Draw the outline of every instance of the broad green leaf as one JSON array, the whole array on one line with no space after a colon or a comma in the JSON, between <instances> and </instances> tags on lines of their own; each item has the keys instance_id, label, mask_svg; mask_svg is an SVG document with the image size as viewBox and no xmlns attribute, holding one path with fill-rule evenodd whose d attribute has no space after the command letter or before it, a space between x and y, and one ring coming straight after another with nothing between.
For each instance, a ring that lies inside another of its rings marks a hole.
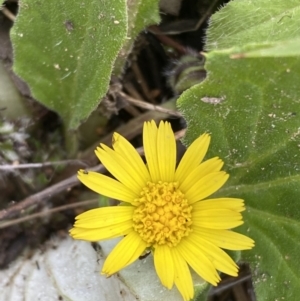
<instances>
[{"instance_id":1,"label":"broad green leaf","mask_svg":"<svg viewBox=\"0 0 300 301\"><path fill-rule=\"evenodd\" d=\"M126 1L122 0L108 1L102 0L84 1L64 1L59 3L51 1L23 0L20 5L20 11L11 33L14 50L15 61L14 68L15 72L27 82L31 89L33 96L47 107L59 113L67 128L75 129L96 107L102 96L106 93L114 61L125 40L127 31L127 24Z\"/></svg>"},{"instance_id":2,"label":"broad green leaf","mask_svg":"<svg viewBox=\"0 0 300 301\"><path fill-rule=\"evenodd\" d=\"M207 57L208 78L201 84L193 87L182 95L178 103L181 110L189 125L185 142L189 144L204 131L212 134L212 140L208 156L220 156L225 162L225 169L230 173L230 179L224 189L220 191L219 196L242 197L246 201L247 211L244 215L245 225L239 230L257 241L254 250L242 252L242 260L250 261L258 301L282 299L296 301L300 292L300 257L299 253L300 245L299 237L300 233L300 145L300 104L299 85L300 57L280 57L231 59L231 55L249 50L240 47L235 49L211 52Z\"/></svg>"},{"instance_id":3,"label":"broad green leaf","mask_svg":"<svg viewBox=\"0 0 300 301\"><path fill-rule=\"evenodd\" d=\"M130 52L136 37L139 33L141 31L150 25L159 23L160 19L159 15L158 6L159 0L135 0L127 2L128 20L128 31L126 40L123 46L115 63L114 74L119 75L122 71L127 57Z\"/></svg>"},{"instance_id":4,"label":"broad green leaf","mask_svg":"<svg viewBox=\"0 0 300 301\"><path fill-rule=\"evenodd\" d=\"M300 2L297 0L289 0L285 1L279 0L240 0L230 2L217 13L212 16L207 34L206 50L223 49L246 44L250 42L262 43L263 42L271 42L285 40L299 36L300 18Z\"/></svg>"},{"instance_id":5,"label":"broad green leaf","mask_svg":"<svg viewBox=\"0 0 300 301\"><path fill-rule=\"evenodd\" d=\"M248 261L251 265L257 301L286 300L297 301L300 290L300 257L299 253L300 245L299 237L300 233L300 178L300 94L299 85L300 63L300 51L299 42L300 34L299 1L240 0L231 2L212 17L211 26L208 31L207 49L214 50L208 54L205 68L209 75L203 83L193 87L182 95L178 102L180 109L188 123L188 130L185 142L189 144L204 131L212 134L212 140L208 156L220 156L225 162L225 168L231 176L225 187L215 195L219 196L241 197L246 201L247 210L244 214L245 224L238 230L256 240L256 246L252 251L241 251L242 261Z\"/></svg>"}]
</instances>

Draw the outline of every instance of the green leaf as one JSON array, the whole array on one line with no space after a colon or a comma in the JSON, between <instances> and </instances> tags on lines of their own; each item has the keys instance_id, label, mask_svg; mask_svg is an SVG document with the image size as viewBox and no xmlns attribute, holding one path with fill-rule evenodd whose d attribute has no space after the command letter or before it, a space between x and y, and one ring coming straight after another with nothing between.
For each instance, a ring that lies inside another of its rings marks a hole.
<instances>
[{"instance_id":1,"label":"green leaf","mask_svg":"<svg viewBox=\"0 0 300 301\"><path fill-rule=\"evenodd\" d=\"M222 9L217 13L213 15L210 21L210 26L207 33L206 49L209 50L229 48L233 46L238 46L253 42L259 43L285 40L299 36L300 18L300 2L297 0L290 0L286 1L278 0L241 0L230 2Z\"/></svg>"},{"instance_id":2,"label":"green leaf","mask_svg":"<svg viewBox=\"0 0 300 301\"><path fill-rule=\"evenodd\" d=\"M150 25L159 23L160 20L158 6L159 0L134 0L132 1L128 1L127 5L128 15L128 29L127 38L120 52L115 64L114 72L117 76L122 72L126 59L130 52L136 37L139 33L141 31Z\"/></svg>"},{"instance_id":3,"label":"green leaf","mask_svg":"<svg viewBox=\"0 0 300 301\"><path fill-rule=\"evenodd\" d=\"M14 68L15 72L29 84L33 96L46 106L60 114L67 128L75 129L94 110L107 90L114 61L125 40L127 31L127 22L126 1L122 0L108 1L103 0L91 1L63 1L58 4L52 1L24 0L21 4L20 11L11 33L14 50L15 61Z\"/></svg>"},{"instance_id":4,"label":"green leaf","mask_svg":"<svg viewBox=\"0 0 300 301\"><path fill-rule=\"evenodd\" d=\"M205 68L208 73L207 80L183 93L178 102L179 107L187 121L188 127L185 143L189 144L203 132L212 133L212 141L207 157L220 156L225 162L225 168L231 176L228 182L216 195L244 198L248 210L244 214L245 225L236 230L254 239L257 245L250 251L241 251L242 261L248 261L251 266L257 301L284 300L297 301L300 293L300 258L299 254L300 212L300 100L299 90L300 56L299 38L300 18L299 1L232 1L213 17L209 31L207 49L218 49L208 54Z\"/></svg>"},{"instance_id":5,"label":"green leaf","mask_svg":"<svg viewBox=\"0 0 300 301\"><path fill-rule=\"evenodd\" d=\"M243 259L251 263L257 296L257 300L280 300L282 296L287 300L297 300L300 293L300 258L299 254L300 244L299 240L300 226L300 108L299 83L300 61L299 57L250 58L234 60L229 57L234 51L221 51L208 54L207 61L208 78L204 83L194 87L183 94L179 101L179 105L189 125L185 142L189 144L204 131L213 134L208 157L219 156L225 161L225 169L230 173L230 179L224 189L220 191L219 196L241 197L246 201L247 211L244 215L245 225L239 230L254 239L256 243L254 250L242 252ZM206 103L200 100L220 100L218 104Z\"/></svg>"}]
</instances>

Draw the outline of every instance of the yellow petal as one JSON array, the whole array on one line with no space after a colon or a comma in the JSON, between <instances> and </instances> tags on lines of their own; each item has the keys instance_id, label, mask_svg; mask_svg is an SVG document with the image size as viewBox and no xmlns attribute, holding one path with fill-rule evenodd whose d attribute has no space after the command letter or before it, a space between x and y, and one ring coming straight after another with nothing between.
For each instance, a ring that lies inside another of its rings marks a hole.
<instances>
[{"instance_id":1,"label":"yellow petal","mask_svg":"<svg viewBox=\"0 0 300 301\"><path fill-rule=\"evenodd\" d=\"M150 122L146 122L144 123L143 132L143 141L145 156L147 163L148 168L151 178L152 182L158 182L160 179L160 175L158 159L157 148L157 140L158 130L156 125L154 121L153 120Z\"/></svg>"},{"instance_id":2,"label":"yellow petal","mask_svg":"<svg viewBox=\"0 0 300 301\"><path fill-rule=\"evenodd\" d=\"M104 263L101 273L109 276L117 272L127 266L133 262L143 253L147 246L147 245L139 236L135 231L131 231L125 238L120 241L108 256Z\"/></svg>"},{"instance_id":3,"label":"yellow petal","mask_svg":"<svg viewBox=\"0 0 300 301\"><path fill-rule=\"evenodd\" d=\"M190 205L191 204L192 204L207 197L215 192L224 185L230 175L226 174L223 170L218 172L213 172L202 178L189 188L185 193L185 195Z\"/></svg>"},{"instance_id":4,"label":"yellow petal","mask_svg":"<svg viewBox=\"0 0 300 301\"><path fill-rule=\"evenodd\" d=\"M193 242L188 239L189 237L181 239L181 241L176 247L179 253L187 262L194 270L197 274L205 280L213 285L218 285L216 284L220 281L220 277L217 272L213 264L202 251L197 248L193 243Z\"/></svg>"},{"instance_id":5,"label":"yellow petal","mask_svg":"<svg viewBox=\"0 0 300 301\"><path fill-rule=\"evenodd\" d=\"M122 136L117 133L114 133L113 138L113 149L125 159L132 166L133 172L135 175L135 177L138 177L141 183L145 183L150 180L150 175L148 170L140 155L139 154L129 141L128 141Z\"/></svg>"},{"instance_id":6,"label":"yellow petal","mask_svg":"<svg viewBox=\"0 0 300 301\"><path fill-rule=\"evenodd\" d=\"M243 224L242 215L238 212L226 209L213 209L209 210L202 210L196 211L192 213L192 217L193 225L196 226L205 228L216 229L230 229L238 226L242 224Z\"/></svg>"},{"instance_id":7,"label":"yellow petal","mask_svg":"<svg viewBox=\"0 0 300 301\"><path fill-rule=\"evenodd\" d=\"M189 268L186 262L183 258L179 253L176 248L173 248L171 253L173 258L175 269L175 275L174 282L182 296L184 300L184 301L188 301L194 297L194 289L193 282Z\"/></svg>"},{"instance_id":8,"label":"yellow petal","mask_svg":"<svg viewBox=\"0 0 300 301\"><path fill-rule=\"evenodd\" d=\"M169 289L171 289L173 285L174 281L174 266L173 257L171 256L170 247L166 245L163 245L155 247L154 255L154 259L155 269L160 280L163 285Z\"/></svg>"},{"instance_id":9,"label":"yellow petal","mask_svg":"<svg viewBox=\"0 0 300 301\"><path fill-rule=\"evenodd\" d=\"M236 264L228 254L217 246L208 241L204 239L199 235L192 233L189 237L193 242L197 248L207 255L206 256L211 260L211 261L217 270L232 276L237 276L238 274L238 267Z\"/></svg>"},{"instance_id":10,"label":"yellow petal","mask_svg":"<svg viewBox=\"0 0 300 301\"><path fill-rule=\"evenodd\" d=\"M219 208L225 209L229 209L237 212L241 212L245 210L244 201L243 199L233 198L217 198L215 199L210 199L197 202L193 204L193 211L203 210L216 209L221 209Z\"/></svg>"},{"instance_id":11,"label":"yellow petal","mask_svg":"<svg viewBox=\"0 0 300 301\"><path fill-rule=\"evenodd\" d=\"M118 153L111 149L105 145L101 144L102 148L98 147L95 152L97 156L102 163L113 176L123 184L131 190L138 194L140 193L141 189L145 186L146 182L141 178L139 174L137 174L132 166L132 161L129 162L123 157Z\"/></svg>"},{"instance_id":12,"label":"yellow petal","mask_svg":"<svg viewBox=\"0 0 300 301\"><path fill-rule=\"evenodd\" d=\"M129 203L133 203L138 196L135 192L131 190L121 183L111 178L98 173L89 171L89 172L81 170L78 173L78 179L86 186L97 193L102 195Z\"/></svg>"},{"instance_id":13,"label":"yellow petal","mask_svg":"<svg viewBox=\"0 0 300 301\"><path fill-rule=\"evenodd\" d=\"M104 227L132 220L133 210L134 212L135 207L131 206L114 206L110 207L105 207L89 210L81 214L76 217L76 221L74 227L84 228L88 229L92 229Z\"/></svg>"},{"instance_id":14,"label":"yellow petal","mask_svg":"<svg viewBox=\"0 0 300 301\"><path fill-rule=\"evenodd\" d=\"M250 238L244 235L228 230L223 230L211 229L194 226L193 229L196 234L200 236L214 244L224 249L233 250L243 250L250 249L254 247L254 241Z\"/></svg>"},{"instance_id":15,"label":"yellow petal","mask_svg":"<svg viewBox=\"0 0 300 301\"><path fill-rule=\"evenodd\" d=\"M222 160L217 157L208 160L202 163L195 168L183 181L180 185L180 190L184 193L192 186L202 178L211 173L220 171L224 163Z\"/></svg>"},{"instance_id":16,"label":"yellow petal","mask_svg":"<svg viewBox=\"0 0 300 301\"><path fill-rule=\"evenodd\" d=\"M127 221L116 224L103 227L99 228L85 228L75 227L73 228L69 231L71 236L75 239L79 239L89 241L97 241L114 238L125 235L131 232L132 232L132 221L130 220L131 221Z\"/></svg>"},{"instance_id":17,"label":"yellow petal","mask_svg":"<svg viewBox=\"0 0 300 301\"><path fill-rule=\"evenodd\" d=\"M164 182L173 182L174 178L176 162L176 141L170 123L161 121L159 125L157 136L157 152L160 174L160 180Z\"/></svg>"},{"instance_id":18,"label":"yellow petal","mask_svg":"<svg viewBox=\"0 0 300 301\"><path fill-rule=\"evenodd\" d=\"M208 149L210 141L210 136L207 134L203 134L192 143L187 149L176 170L175 177L175 181L182 183L188 176L202 161Z\"/></svg>"}]
</instances>

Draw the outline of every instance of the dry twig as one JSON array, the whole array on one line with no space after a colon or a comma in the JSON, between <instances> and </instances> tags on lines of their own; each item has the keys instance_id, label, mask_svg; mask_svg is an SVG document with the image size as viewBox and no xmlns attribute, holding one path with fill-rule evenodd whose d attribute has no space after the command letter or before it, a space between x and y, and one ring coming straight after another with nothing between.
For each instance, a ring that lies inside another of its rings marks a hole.
<instances>
[{"instance_id":1,"label":"dry twig","mask_svg":"<svg viewBox=\"0 0 300 301\"><path fill-rule=\"evenodd\" d=\"M42 168L50 166L72 164L78 164L84 166L82 167L87 167L88 165L84 162L80 160L63 160L61 161L49 162L37 163L19 164L20 163L13 164L15 163L8 165L10 164L2 165L0 166L0 170L9 171L19 169L41 168Z\"/></svg>"},{"instance_id":2,"label":"dry twig","mask_svg":"<svg viewBox=\"0 0 300 301\"><path fill-rule=\"evenodd\" d=\"M138 107L152 111L156 111L168 114L172 116L181 117L182 117L182 114L177 111L172 110L156 105L151 104L134 98L120 91L121 92L118 92L119 95L133 105L138 106Z\"/></svg>"},{"instance_id":3,"label":"dry twig","mask_svg":"<svg viewBox=\"0 0 300 301\"><path fill-rule=\"evenodd\" d=\"M15 21L16 17L12 12L5 7L4 7L0 8L0 9L5 16L13 22Z\"/></svg>"},{"instance_id":4,"label":"dry twig","mask_svg":"<svg viewBox=\"0 0 300 301\"><path fill-rule=\"evenodd\" d=\"M1 229L28 221L37 218L39 218L53 214L53 213L63 211L69 209L91 205L100 202L98 201L100 200L97 199L93 200L89 200L65 205L53 208L40 212L35 213L30 215L15 219L7 221L0 223L0 229Z\"/></svg>"}]
</instances>

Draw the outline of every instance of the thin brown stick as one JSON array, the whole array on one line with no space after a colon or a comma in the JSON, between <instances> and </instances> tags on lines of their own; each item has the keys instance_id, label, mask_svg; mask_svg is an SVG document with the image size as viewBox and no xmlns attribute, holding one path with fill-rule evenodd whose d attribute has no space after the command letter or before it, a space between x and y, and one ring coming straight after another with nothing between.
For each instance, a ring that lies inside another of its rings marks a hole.
<instances>
[{"instance_id":1,"label":"thin brown stick","mask_svg":"<svg viewBox=\"0 0 300 301\"><path fill-rule=\"evenodd\" d=\"M79 202L74 203L61 206L49 209L48 210L36 213L30 215L15 219L0 223L0 229L6 228L14 225L34 219L50 215L56 212L64 211L65 210L74 208L81 207L98 203L100 201L97 199L93 199L95 200L90 200Z\"/></svg>"},{"instance_id":2,"label":"thin brown stick","mask_svg":"<svg viewBox=\"0 0 300 301\"><path fill-rule=\"evenodd\" d=\"M233 280L231 278L229 283L227 283L223 280L222 279L222 284L217 287L215 287L209 292L208 296L218 295L222 293L222 292L231 288L236 285L249 280L251 279L251 275L245 275L240 277L240 274L239 277Z\"/></svg>"},{"instance_id":3,"label":"thin brown stick","mask_svg":"<svg viewBox=\"0 0 300 301\"><path fill-rule=\"evenodd\" d=\"M1 7L0 9L5 16L13 22L15 21L16 17L12 12L5 7Z\"/></svg>"},{"instance_id":4,"label":"thin brown stick","mask_svg":"<svg viewBox=\"0 0 300 301\"><path fill-rule=\"evenodd\" d=\"M8 165L2 165L0 166L0 170L9 171L19 169L20 169L41 168L49 166L73 164L82 165L83 167L87 167L88 165L84 162L80 160L64 160L60 161L50 162L37 163L19 164L20 163L14 164L15 163Z\"/></svg>"},{"instance_id":5,"label":"thin brown stick","mask_svg":"<svg viewBox=\"0 0 300 301\"><path fill-rule=\"evenodd\" d=\"M162 32L157 25L151 25L153 26L149 26L148 29L149 31L156 35L156 36L163 44L173 48L177 50L178 52L179 53L183 55L186 54L187 50L187 48L183 46L173 39L169 37Z\"/></svg>"},{"instance_id":6,"label":"thin brown stick","mask_svg":"<svg viewBox=\"0 0 300 301\"><path fill-rule=\"evenodd\" d=\"M182 114L177 111L172 110L164 108L160 106L151 104L134 98L128 95L123 92L118 92L118 94L126 100L133 105L149 110L156 111L168 114L172 116L181 117L182 117Z\"/></svg>"},{"instance_id":7,"label":"thin brown stick","mask_svg":"<svg viewBox=\"0 0 300 301\"><path fill-rule=\"evenodd\" d=\"M206 20L207 20L212 13L212 11L218 1L219 0L214 0L216 1L213 1L205 13L202 17L198 22L194 30L195 31L199 29L197 28L201 28L200 27L205 21Z\"/></svg>"},{"instance_id":8,"label":"thin brown stick","mask_svg":"<svg viewBox=\"0 0 300 301\"><path fill-rule=\"evenodd\" d=\"M154 102L153 97L152 99L151 94L146 80L137 63L135 62L133 62L131 67L135 75L135 77L139 79L139 84L142 90L143 94L147 99L149 101L152 103Z\"/></svg>"}]
</instances>

